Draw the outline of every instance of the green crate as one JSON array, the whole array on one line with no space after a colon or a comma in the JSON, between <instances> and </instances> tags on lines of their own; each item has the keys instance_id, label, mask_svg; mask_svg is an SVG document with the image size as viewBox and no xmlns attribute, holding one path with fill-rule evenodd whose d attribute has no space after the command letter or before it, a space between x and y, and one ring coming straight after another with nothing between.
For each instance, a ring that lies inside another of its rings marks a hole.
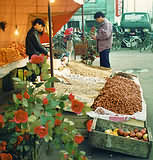
<instances>
[{"instance_id":1,"label":"green crate","mask_svg":"<svg viewBox=\"0 0 153 160\"><path fill-rule=\"evenodd\" d=\"M151 131L148 127L147 129L149 138L149 141L138 140L121 136L118 136L107 134L103 131L107 129L112 129L119 128L132 130L135 128L141 129L144 127L140 127L126 124L119 122L114 122L106 120L98 119L97 121L95 130L89 133L89 143L94 147L102 149L108 150L125 154L137 157L146 158L148 158L152 147L152 136Z\"/></svg>"}]
</instances>

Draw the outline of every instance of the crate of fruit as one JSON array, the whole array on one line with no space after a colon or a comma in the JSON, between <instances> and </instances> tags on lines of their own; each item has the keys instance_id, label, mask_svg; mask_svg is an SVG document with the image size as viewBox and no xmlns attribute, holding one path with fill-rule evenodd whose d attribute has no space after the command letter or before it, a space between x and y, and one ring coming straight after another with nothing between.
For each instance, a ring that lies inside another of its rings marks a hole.
<instances>
[{"instance_id":1,"label":"crate of fruit","mask_svg":"<svg viewBox=\"0 0 153 160\"><path fill-rule=\"evenodd\" d=\"M98 120L97 118L95 127L89 135L89 143L94 147L98 148L112 151L137 157L146 158L148 158L152 147L152 136L151 132L149 128L140 127L126 124L121 122L115 122L107 120L99 119Z\"/></svg>"}]
</instances>

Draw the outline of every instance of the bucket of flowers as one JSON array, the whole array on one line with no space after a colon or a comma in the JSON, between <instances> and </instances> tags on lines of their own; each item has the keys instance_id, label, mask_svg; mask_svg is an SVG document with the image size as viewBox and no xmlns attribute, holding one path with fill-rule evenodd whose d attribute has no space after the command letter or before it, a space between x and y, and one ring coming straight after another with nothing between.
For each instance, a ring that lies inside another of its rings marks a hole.
<instances>
[{"instance_id":1,"label":"bucket of flowers","mask_svg":"<svg viewBox=\"0 0 153 160\"><path fill-rule=\"evenodd\" d=\"M20 92L13 94L13 100L12 104L7 107L5 112L0 114L0 160L39 160L41 156L40 151L41 145L46 143L48 152L51 152L52 149L56 149L59 151L59 155L58 160L87 160L87 158L84 151L79 151L78 145L83 142L84 138L77 130L72 122L64 118L63 114L64 108L68 105L74 113L79 114L85 114L88 108L85 104L76 99L72 94L66 95L58 95L56 89L50 85L57 80L55 77L49 77L48 73L48 69L47 58L44 56L38 56L34 55L31 60L27 65L27 77L34 73L41 76L42 81L33 84L27 83L27 87ZM20 84L21 80L16 78L16 79Z\"/></svg>"}]
</instances>

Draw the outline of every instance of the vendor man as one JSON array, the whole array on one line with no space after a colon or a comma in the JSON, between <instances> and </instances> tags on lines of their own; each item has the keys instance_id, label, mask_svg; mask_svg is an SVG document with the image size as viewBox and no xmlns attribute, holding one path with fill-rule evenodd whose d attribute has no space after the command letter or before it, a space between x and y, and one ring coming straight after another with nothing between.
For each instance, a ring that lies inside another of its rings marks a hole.
<instances>
[{"instance_id":1,"label":"vendor man","mask_svg":"<svg viewBox=\"0 0 153 160\"><path fill-rule=\"evenodd\" d=\"M44 29L45 25L44 21L41 19L39 18L35 19L32 23L32 27L28 32L26 38L26 53L29 57L30 60L33 54L37 54L38 55L42 54L42 53L46 55L48 54L48 50L44 47L42 45L40 42L40 38L39 37L42 33ZM32 82L36 82L35 81L37 77L34 73L29 77L28 76L28 80ZM38 63L38 67L40 68L40 73L41 71L41 67Z\"/></svg>"},{"instance_id":2,"label":"vendor man","mask_svg":"<svg viewBox=\"0 0 153 160\"><path fill-rule=\"evenodd\" d=\"M42 53L46 55L48 54L48 50L44 47L42 45L40 42L39 36L40 36L44 29L45 25L44 21L42 19L39 18L35 19L32 23L32 27L28 32L26 38L26 53L29 57L29 60L33 54L37 54L38 55L42 54Z\"/></svg>"}]
</instances>

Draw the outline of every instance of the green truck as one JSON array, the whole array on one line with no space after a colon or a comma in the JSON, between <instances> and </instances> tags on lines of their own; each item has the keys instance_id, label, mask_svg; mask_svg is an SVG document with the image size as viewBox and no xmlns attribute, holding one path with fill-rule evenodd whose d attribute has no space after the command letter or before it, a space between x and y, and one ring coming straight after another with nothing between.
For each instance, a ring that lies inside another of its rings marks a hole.
<instances>
[{"instance_id":1,"label":"green truck","mask_svg":"<svg viewBox=\"0 0 153 160\"><path fill-rule=\"evenodd\" d=\"M151 20L149 14L145 12L129 12L127 13L123 13L121 19L120 25L123 31L124 33L125 31L125 35L137 35L139 32L139 34L143 34L145 32L151 32Z\"/></svg>"}]
</instances>

